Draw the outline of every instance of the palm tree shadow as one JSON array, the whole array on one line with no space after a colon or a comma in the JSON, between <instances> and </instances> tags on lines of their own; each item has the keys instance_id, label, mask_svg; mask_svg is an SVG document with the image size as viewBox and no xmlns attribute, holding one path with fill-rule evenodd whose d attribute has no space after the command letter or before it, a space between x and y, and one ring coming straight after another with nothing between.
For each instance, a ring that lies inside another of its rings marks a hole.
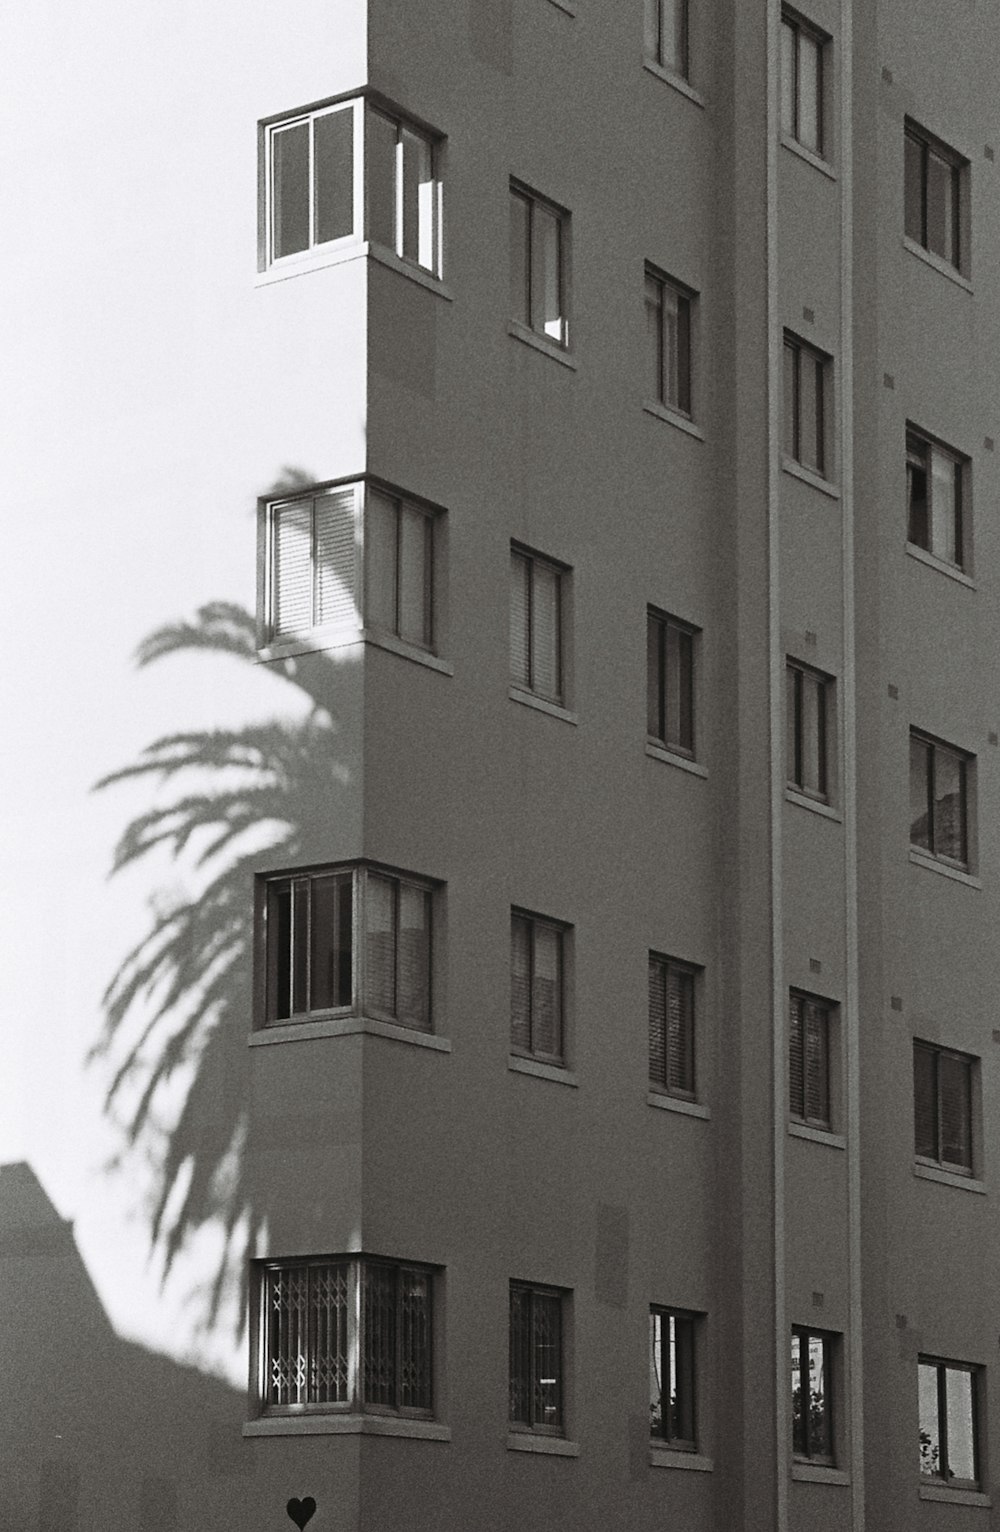
<instances>
[{"instance_id":1,"label":"palm tree shadow","mask_svg":"<svg viewBox=\"0 0 1000 1532\"><path fill-rule=\"evenodd\" d=\"M337 760L338 726L332 711L336 665L317 653L306 666L290 661L269 666L272 675L296 687L309 703L304 719L268 719L238 728L173 733L154 740L135 761L99 780L96 790L135 780L153 784L163 800L129 821L114 852L112 875L164 851L191 867L198 881L196 892L153 897L148 929L123 959L104 993L104 1025L89 1057L110 1067L104 1110L119 1115L127 1147L153 1146L156 1183L150 1218L151 1247L161 1254L164 1283L179 1253L205 1225L222 1230L222 1249L202 1298L202 1324L214 1327L228 1291L268 1220L247 1170L248 1053L245 1039L251 1023L254 949L253 879L264 855L275 868L303 860L303 828L331 818L348 776ZM258 636L254 616L237 604L213 603L198 610L194 621L166 625L149 634L137 652L139 666L196 650L258 665ZM161 1125L162 1108L178 1080L183 1084L183 1104ZM240 1282L239 1329L245 1321L245 1284Z\"/></svg>"}]
</instances>

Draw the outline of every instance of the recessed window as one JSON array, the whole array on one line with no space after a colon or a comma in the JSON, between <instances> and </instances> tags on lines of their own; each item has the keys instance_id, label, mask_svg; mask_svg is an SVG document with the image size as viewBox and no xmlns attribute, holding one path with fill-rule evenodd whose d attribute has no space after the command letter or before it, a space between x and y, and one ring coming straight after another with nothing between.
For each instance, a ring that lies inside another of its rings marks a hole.
<instances>
[{"instance_id":1,"label":"recessed window","mask_svg":"<svg viewBox=\"0 0 1000 1532\"><path fill-rule=\"evenodd\" d=\"M910 846L954 867L967 870L969 862L968 802L971 756L911 729L910 740Z\"/></svg>"},{"instance_id":2,"label":"recessed window","mask_svg":"<svg viewBox=\"0 0 1000 1532\"><path fill-rule=\"evenodd\" d=\"M911 544L958 568L963 568L965 563L963 527L963 489L968 470L967 459L908 425L906 435L907 512L907 537Z\"/></svg>"},{"instance_id":3,"label":"recessed window","mask_svg":"<svg viewBox=\"0 0 1000 1532\"><path fill-rule=\"evenodd\" d=\"M915 1151L919 1160L962 1175L972 1176L973 1171L972 1091L975 1060L971 1056L915 1040L913 1047Z\"/></svg>"},{"instance_id":4,"label":"recessed window","mask_svg":"<svg viewBox=\"0 0 1000 1532\"><path fill-rule=\"evenodd\" d=\"M698 1316L691 1312L655 1307L650 1308L649 1328L650 1432L652 1438L678 1450L693 1452L697 1449L695 1383L695 1333Z\"/></svg>"},{"instance_id":5,"label":"recessed window","mask_svg":"<svg viewBox=\"0 0 1000 1532\"><path fill-rule=\"evenodd\" d=\"M794 990L790 992L789 1013L789 1113L792 1120L823 1130L831 1128L830 1057L831 1006L826 1000Z\"/></svg>"},{"instance_id":6,"label":"recessed window","mask_svg":"<svg viewBox=\"0 0 1000 1532\"><path fill-rule=\"evenodd\" d=\"M649 607L647 611L647 737L649 741L671 751L693 758L695 750L694 709L694 660L696 628Z\"/></svg>"},{"instance_id":7,"label":"recessed window","mask_svg":"<svg viewBox=\"0 0 1000 1532\"><path fill-rule=\"evenodd\" d=\"M817 155L823 156L824 80L824 51L829 38L793 12L783 8L781 26L782 68L781 73L782 100L782 130L785 135Z\"/></svg>"},{"instance_id":8,"label":"recessed window","mask_svg":"<svg viewBox=\"0 0 1000 1532\"><path fill-rule=\"evenodd\" d=\"M791 1341L791 1379L794 1457L799 1460L829 1465L835 1461L834 1436L832 1358L834 1337L830 1333L793 1326Z\"/></svg>"},{"instance_id":9,"label":"recessed window","mask_svg":"<svg viewBox=\"0 0 1000 1532\"><path fill-rule=\"evenodd\" d=\"M261 127L264 194L262 213L263 267L294 263L364 238L437 275L440 268L440 188L437 166L440 142L426 131L382 108L356 98L295 114Z\"/></svg>"},{"instance_id":10,"label":"recessed window","mask_svg":"<svg viewBox=\"0 0 1000 1532\"><path fill-rule=\"evenodd\" d=\"M512 317L518 323L563 347L568 346L568 239L569 213L517 183L510 183L510 269Z\"/></svg>"},{"instance_id":11,"label":"recessed window","mask_svg":"<svg viewBox=\"0 0 1000 1532\"><path fill-rule=\"evenodd\" d=\"M564 1431L562 1314L565 1295L557 1289L510 1282L509 1361L509 1423L513 1429L549 1435L562 1435Z\"/></svg>"},{"instance_id":12,"label":"recessed window","mask_svg":"<svg viewBox=\"0 0 1000 1532\"><path fill-rule=\"evenodd\" d=\"M511 919L511 1049L517 1054L553 1063L562 1063L564 1056L564 926L514 910Z\"/></svg>"},{"instance_id":13,"label":"recessed window","mask_svg":"<svg viewBox=\"0 0 1000 1532\"><path fill-rule=\"evenodd\" d=\"M978 1386L980 1369L966 1364L921 1357L918 1362L919 1438L919 1467L921 1479L947 1484L951 1488L979 1489L981 1482L978 1439Z\"/></svg>"},{"instance_id":14,"label":"recessed window","mask_svg":"<svg viewBox=\"0 0 1000 1532\"><path fill-rule=\"evenodd\" d=\"M261 878L264 963L264 1019L266 1025L312 1020L342 1014L356 1014L428 1032L431 1026L431 939L432 895L430 885L364 866L352 866Z\"/></svg>"},{"instance_id":15,"label":"recessed window","mask_svg":"<svg viewBox=\"0 0 1000 1532\"><path fill-rule=\"evenodd\" d=\"M394 636L420 649L433 650L435 514L426 507L370 484L358 483L316 490L263 504L261 520L262 564L262 631L266 643L279 646L313 639L321 633L331 639L355 636L362 626Z\"/></svg>"},{"instance_id":16,"label":"recessed window","mask_svg":"<svg viewBox=\"0 0 1000 1532\"><path fill-rule=\"evenodd\" d=\"M686 79L689 75L688 0L645 0L644 51L646 59Z\"/></svg>"},{"instance_id":17,"label":"recessed window","mask_svg":"<svg viewBox=\"0 0 1000 1532\"><path fill-rule=\"evenodd\" d=\"M907 118L904 137L904 233L917 244L958 270L963 270L967 263L964 249L963 228L964 215L963 198L969 162Z\"/></svg>"},{"instance_id":18,"label":"recessed window","mask_svg":"<svg viewBox=\"0 0 1000 1532\"><path fill-rule=\"evenodd\" d=\"M510 657L512 685L548 701L561 704L563 696L562 595L567 572L564 567L526 549L512 545L510 571Z\"/></svg>"},{"instance_id":19,"label":"recessed window","mask_svg":"<svg viewBox=\"0 0 1000 1532\"><path fill-rule=\"evenodd\" d=\"M432 1307L433 1273L429 1268L364 1257L260 1262L258 1309L258 1407L264 1415L369 1411L376 1413L429 1417L432 1413Z\"/></svg>"},{"instance_id":20,"label":"recessed window","mask_svg":"<svg viewBox=\"0 0 1000 1532\"><path fill-rule=\"evenodd\" d=\"M648 989L649 1071L650 1084L668 1094L691 1100L695 1099L695 987L696 971L693 966L650 952Z\"/></svg>"},{"instance_id":21,"label":"recessed window","mask_svg":"<svg viewBox=\"0 0 1000 1532\"><path fill-rule=\"evenodd\" d=\"M825 478L829 456L828 432L830 357L786 331L783 352L784 377L783 388L784 452L786 457Z\"/></svg>"},{"instance_id":22,"label":"recessed window","mask_svg":"<svg viewBox=\"0 0 1000 1532\"><path fill-rule=\"evenodd\" d=\"M786 778L789 786L801 793L821 801L828 800L830 784L829 777L828 740L833 682L830 678L811 668L789 660L786 664Z\"/></svg>"},{"instance_id":23,"label":"recessed window","mask_svg":"<svg viewBox=\"0 0 1000 1532\"><path fill-rule=\"evenodd\" d=\"M692 413L692 312L696 296L691 291L647 264L645 270L645 296L647 360L646 367L648 397L654 402L690 417Z\"/></svg>"}]
</instances>

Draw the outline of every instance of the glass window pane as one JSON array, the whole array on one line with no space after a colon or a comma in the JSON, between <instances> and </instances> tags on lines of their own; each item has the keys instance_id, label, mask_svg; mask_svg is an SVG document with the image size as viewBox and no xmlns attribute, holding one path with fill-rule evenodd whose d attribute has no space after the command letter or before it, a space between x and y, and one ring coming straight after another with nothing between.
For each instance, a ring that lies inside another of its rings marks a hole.
<instances>
[{"instance_id":1,"label":"glass window pane","mask_svg":"<svg viewBox=\"0 0 1000 1532\"><path fill-rule=\"evenodd\" d=\"M510 201L510 258L511 314L513 318L527 325L531 325L529 275L530 210L528 200L512 190Z\"/></svg>"},{"instance_id":2,"label":"glass window pane","mask_svg":"<svg viewBox=\"0 0 1000 1532\"><path fill-rule=\"evenodd\" d=\"M308 249L310 240L309 138L311 129L307 120L288 127L273 129L271 134L272 220L272 252L275 259Z\"/></svg>"},{"instance_id":3,"label":"glass window pane","mask_svg":"<svg viewBox=\"0 0 1000 1532\"><path fill-rule=\"evenodd\" d=\"M805 1081L805 1118L818 1126L829 1126L830 1119L829 1098L829 1021L827 1007L812 1001L805 1001L804 1006Z\"/></svg>"},{"instance_id":4,"label":"glass window pane","mask_svg":"<svg viewBox=\"0 0 1000 1532\"><path fill-rule=\"evenodd\" d=\"M938 1160L937 1123L937 1091L936 1050L919 1045L914 1045L914 1098L915 1152L918 1156Z\"/></svg>"},{"instance_id":5,"label":"glass window pane","mask_svg":"<svg viewBox=\"0 0 1000 1532\"><path fill-rule=\"evenodd\" d=\"M399 884L398 976L396 1014L401 1023L426 1030L430 1024L430 896L427 891L404 882Z\"/></svg>"},{"instance_id":6,"label":"glass window pane","mask_svg":"<svg viewBox=\"0 0 1000 1532\"><path fill-rule=\"evenodd\" d=\"M266 909L267 927L267 1001L266 1016L268 1021L287 1019L291 1014L291 886L288 882L268 884Z\"/></svg>"},{"instance_id":7,"label":"glass window pane","mask_svg":"<svg viewBox=\"0 0 1000 1532\"><path fill-rule=\"evenodd\" d=\"M559 597L560 575L558 571L538 561L533 561L532 568L531 610L531 685L533 690L541 696L556 700L561 696L560 658L560 630Z\"/></svg>"},{"instance_id":8,"label":"glass window pane","mask_svg":"<svg viewBox=\"0 0 1000 1532\"><path fill-rule=\"evenodd\" d=\"M396 247L396 159L397 125L377 111L368 109L366 113L365 175L367 212L366 217L367 238L394 251Z\"/></svg>"},{"instance_id":9,"label":"glass window pane","mask_svg":"<svg viewBox=\"0 0 1000 1532\"><path fill-rule=\"evenodd\" d=\"M783 133L793 138L796 134L795 105L796 63L796 32L792 25L783 20L781 26L781 126Z\"/></svg>"},{"instance_id":10,"label":"glass window pane","mask_svg":"<svg viewBox=\"0 0 1000 1532\"><path fill-rule=\"evenodd\" d=\"M803 1390L803 1355L804 1345L803 1338L797 1333L793 1333L791 1340L791 1384L793 1427L793 1451L799 1455L805 1455L808 1447L808 1439L806 1427L807 1409L807 1397Z\"/></svg>"},{"instance_id":11,"label":"glass window pane","mask_svg":"<svg viewBox=\"0 0 1000 1532\"><path fill-rule=\"evenodd\" d=\"M937 556L954 564L959 563L957 541L958 493L958 477L961 467L951 456L933 447L931 452L932 487L931 492L932 515L931 548Z\"/></svg>"},{"instance_id":12,"label":"glass window pane","mask_svg":"<svg viewBox=\"0 0 1000 1532\"><path fill-rule=\"evenodd\" d=\"M923 219L923 165L924 147L921 141L907 134L904 140L904 228L906 235L918 243L924 244Z\"/></svg>"},{"instance_id":13,"label":"glass window pane","mask_svg":"<svg viewBox=\"0 0 1000 1532\"><path fill-rule=\"evenodd\" d=\"M831 1417L829 1393L830 1381L827 1376L827 1345L822 1337L810 1335L808 1341L809 1394L808 1440L810 1457L828 1457L832 1455Z\"/></svg>"},{"instance_id":14,"label":"glass window pane","mask_svg":"<svg viewBox=\"0 0 1000 1532\"><path fill-rule=\"evenodd\" d=\"M398 253L432 271L435 266L434 212L435 188L433 173L433 149L429 141L409 128L403 127L400 131L402 150L402 225Z\"/></svg>"},{"instance_id":15,"label":"glass window pane","mask_svg":"<svg viewBox=\"0 0 1000 1532\"><path fill-rule=\"evenodd\" d=\"M664 738L662 647L664 631L664 624L652 614L647 615L647 733L651 738L662 742Z\"/></svg>"},{"instance_id":16,"label":"glass window pane","mask_svg":"<svg viewBox=\"0 0 1000 1532\"><path fill-rule=\"evenodd\" d=\"M690 972L670 965L668 969L667 1021L668 1086L673 1093L694 1096L693 1010L694 980Z\"/></svg>"},{"instance_id":17,"label":"glass window pane","mask_svg":"<svg viewBox=\"0 0 1000 1532\"><path fill-rule=\"evenodd\" d=\"M801 678L802 717L801 726L801 786L807 791L823 796L826 790L825 749L825 683L820 677L803 672Z\"/></svg>"},{"instance_id":18,"label":"glass window pane","mask_svg":"<svg viewBox=\"0 0 1000 1532\"><path fill-rule=\"evenodd\" d=\"M564 317L562 303L562 221L558 214L541 204L535 202L532 213L531 285L532 328L559 342L564 342Z\"/></svg>"},{"instance_id":19,"label":"glass window pane","mask_svg":"<svg viewBox=\"0 0 1000 1532\"><path fill-rule=\"evenodd\" d=\"M680 408L679 399L680 378L679 373L679 360L680 346L678 328L678 293L668 284L661 284L663 367L663 402Z\"/></svg>"},{"instance_id":20,"label":"glass window pane","mask_svg":"<svg viewBox=\"0 0 1000 1532\"><path fill-rule=\"evenodd\" d=\"M348 873L316 877L311 880L311 937L312 949L310 1010L350 1005L351 1001L351 899L352 875ZM346 919L341 907L342 902L346 902Z\"/></svg>"},{"instance_id":21,"label":"glass window pane","mask_svg":"<svg viewBox=\"0 0 1000 1532\"><path fill-rule=\"evenodd\" d=\"M920 1363L918 1367L919 1462L921 1476L937 1477L942 1475L940 1428L938 1414L938 1369L936 1365Z\"/></svg>"},{"instance_id":22,"label":"glass window pane","mask_svg":"<svg viewBox=\"0 0 1000 1532\"><path fill-rule=\"evenodd\" d=\"M513 1047L530 1051L531 1043L531 922L524 916L513 916L511 926L511 1042Z\"/></svg>"},{"instance_id":23,"label":"glass window pane","mask_svg":"<svg viewBox=\"0 0 1000 1532\"><path fill-rule=\"evenodd\" d=\"M823 469L822 417L822 364L814 354L800 350L799 366L798 461L804 466L821 473Z\"/></svg>"},{"instance_id":24,"label":"glass window pane","mask_svg":"<svg viewBox=\"0 0 1000 1532\"><path fill-rule=\"evenodd\" d=\"M665 400L664 379L663 325L662 306L662 283L648 274L645 279L646 349L646 383L649 398L661 404Z\"/></svg>"},{"instance_id":25,"label":"glass window pane","mask_svg":"<svg viewBox=\"0 0 1000 1532\"><path fill-rule=\"evenodd\" d=\"M964 761L958 756L942 747L936 747L934 763L933 848L936 855L963 863L966 859Z\"/></svg>"},{"instance_id":26,"label":"glass window pane","mask_svg":"<svg viewBox=\"0 0 1000 1532\"><path fill-rule=\"evenodd\" d=\"M694 637L690 632L682 631L678 634L679 642L679 723L677 744L680 749L693 752L694 748L694 678L693 655Z\"/></svg>"},{"instance_id":27,"label":"glass window pane","mask_svg":"<svg viewBox=\"0 0 1000 1532\"><path fill-rule=\"evenodd\" d=\"M821 49L818 41L807 33L800 30L798 38L799 55L798 60L798 141L805 147L817 153L821 151L821 111L820 88Z\"/></svg>"},{"instance_id":28,"label":"glass window pane","mask_svg":"<svg viewBox=\"0 0 1000 1532\"><path fill-rule=\"evenodd\" d=\"M676 382L676 407L687 415L691 413L691 304L689 298L677 294L676 301L677 314L676 327L676 362L675 366Z\"/></svg>"},{"instance_id":29,"label":"glass window pane","mask_svg":"<svg viewBox=\"0 0 1000 1532\"><path fill-rule=\"evenodd\" d=\"M907 448L908 541L927 551L931 550L927 463L929 449L926 443L910 437Z\"/></svg>"},{"instance_id":30,"label":"glass window pane","mask_svg":"<svg viewBox=\"0 0 1000 1532\"><path fill-rule=\"evenodd\" d=\"M398 886L394 880L370 873L366 877L364 930L366 986L365 1009L394 1017L396 1009L396 894Z\"/></svg>"},{"instance_id":31,"label":"glass window pane","mask_svg":"<svg viewBox=\"0 0 1000 1532\"><path fill-rule=\"evenodd\" d=\"M909 772L910 790L910 841L912 845L930 851L932 847L932 828L929 811L930 747L926 742L911 735Z\"/></svg>"},{"instance_id":32,"label":"glass window pane","mask_svg":"<svg viewBox=\"0 0 1000 1532\"><path fill-rule=\"evenodd\" d=\"M510 658L511 680L516 684L529 689L531 683L530 652L530 601L531 561L521 554L513 551L511 555L510 620Z\"/></svg>"},{"instance_id":33,"label":"glass window pane","mask_svg":"<svg viewBox=\"0 0 1000 1532\"><path fill-rule=\"evenodd\" d=\"M315 215L314 243L319 244L353 234L354 207L354 110L351 106L319 115L314 120L314 181Z\"/></svg>"},{"instance_id":34,"label":"glass window pane","mask_svg":"<svg viewBox=\"0 0 1000 1532\"><path fill-rule=\"evenodd\" d=\"M948 1478L974 1482L977 1477L974 1434L973 1393L973 1374L967 1370L949 1367L945 1371L947 1462Z\"/></svg>"},{"instance_id":35,"label":"glass window pane","mask_svg":"<svg viewBox=\"0 0 1000 1532\"><path fill-rule=\"evenodd\" d=\"M414 508L403 505L400 514L399 589L398 631L400 637L415 644L427 646L430 642L431 589L430 585L432 524L430 518Z\"/></svg>"},{"instance_id":36,"label":"glass window pane","mask_svg":"<svg viewBox=\"0 0 1000 1532\"><path fill-rule=\"evenodd\" d=\"M660 39L660 14L661 0L645 0L644 11L644 52L646 57L656 62L661 62Z\"/></svg>"},{"instance_id":37,"label":"glass window pane","mask_svg":"<svg viewBox=\"0 0 1000 1532\"><path fill-rule=\"evenodd\" d=\"M561 1055L561 933L548 926L535 923L534 930L532 988L531 999L532 1033L532 1052L557 1057Z\"/></svg>"},{"instance_id":38,"label":"glass window pane","mask_svg":"<svg viewBox=\"0 0 1000 1532\"><path fill-rule=\"evenodd\" d=\"M940 1159L942 1163L958 1169L972 1170L970 1068L965 1060L948 1053L940 1053L938 1064L938 1079L940 1122Z\"/></svg>"},{"instance_id":39,"label":"glass window pane","mask_svg":"<svg viewBox=\"0 0 1000 1532\"><path fill-rule=\"evenodd\" d=\"M958 264L955 188L956 178L953 165L931 150L927 150L926 162L926 248L954 265Z\"/></svg>"},{"instance_id":40,"label":"glass window pane","mask_svg":"<svg viewBox=\"0 0 1000 1532\"><path fill-rule=\"evenodd\" d=\"M392 1266L365 1260L362 1264L362 1342L361 1349L362 1399L365 1404L392 1407L396 1404L396 1271Z\"/></svg>"},{"instance_id":41,"label":"glass window pane","mask_svg":"<svg viewBox=\"0 0 1000 1532\"><path fill-rule=\"evenodd\" d=\"M309 889L306 879L295 879L292 884L291 981L292 1015L298 1015L307 1012L309 1005L308 991L310 930L309 925Z\"/></svg>"},{"instance_id":42,"label":"glass window pane","mask_svg":"<svg viewBox=\"0 0 1000 1532\"><path fill-rule=\"evenodd\" d=\"M649 961L648 980L649 1073L651 1082L663 1086L668 1084L667 1067L667 963L651 956Z\"/></svg>"},{"instance_id":43,"label":"glass window pane","mask_svg":"<svg viewBox=\"0 0 1000 1532\"><path fill-rule=\"evenodd\" d=\"M532 1414L533 1423L556 1429L561 1425L560 1375L561 1370L561 1301L557 1296L537 1293L533 1295L533 1370L534 1396Z\"/></svg>"},{"instance_id":44,"label":"glass window pane","mask_svg":"<svg viewBox=\"0 0 1000 1532\"><path fill-rule=\"evenodd\" d=\"M801 674L795 667L789 666L786 669L786 778L789 783L801 785L800 757L801 709L800 687Z\"/></svg>"},{"instance_id":45,"label":"glass window pane","mask_svg":"<svg viewBox=\"0 0 1000 1532\"><path fill-rule=\"evenodd\" d=\"M783 354L783 445L785 454L794 460L798 459L798 416L799 408L798 385L798 367L799 355L797 346L785 342Z\"/></svg>"},{"instance_id":46,"label":"glass window pane","mask_svg":"<svg viewBox=\"0 0 1000 1532\"><path fill-rule=\"evenodd\" d=\"M399 509L396 501L370 488L366 493L365 553L366 579L366 624L393 633L397 631L397 532Z\"/></svg>"},{"instance_id":47,"label":"glass window pane","mask_svg":"<svg viewBox=\"0 0 1000 1532\"><path fill-rule=\"evenodd\" d=\"M431 1290L429 1273L401 1267L398 1276L399 1314L398 1318L400 1366L398 1382L398 1403L401 1408L430 1410L432 1405L431 1378Z\"/></svg>"},{"instance_id":48,"label":"glass window pane","mask_svg":"<svg viewBox=\"0 0 1000 1532\"><path fill-rule=\"evenodd\" d=\"M663 1407L663 1316L654 1310L649 1317L649 1399L650 1433L654 1436L661 1436L664 1432Z\"/></svg>"},{"instance_id":49,"label":"glass window pane","mask_svg":"<svg viewBox=\"0 0 1000 1532\"><path fill-rule=\"evenodd\" d=\"M532 1395L531 1294L529 1290L513 1285L510 1291L509 1349L509 1376L510 1384L509 1417L511 1422L528 1426L532 1425Z\"/></svg>"},{"instance_id":50,"label":"glass window pane","mask_svg":"<svg viewBox=\"0 0 1000 1532\"><path fill-rule=\"evenodd\" d=\"M687 74L687 0L661 0L660 63L686 78Z\"/></svg>"},{"instance_id":51,"label":"glass window pane","mask_svg":"<svg viewBox=\"0 0 1000 1532\"><path fill-rule=\"evenodd\" d=\"M695 1441L694 1388L694 1322L685 1316L671 1316L671 1363L672 1409L675 1440L693 1445Z\"/></svg>"}]
</instances>

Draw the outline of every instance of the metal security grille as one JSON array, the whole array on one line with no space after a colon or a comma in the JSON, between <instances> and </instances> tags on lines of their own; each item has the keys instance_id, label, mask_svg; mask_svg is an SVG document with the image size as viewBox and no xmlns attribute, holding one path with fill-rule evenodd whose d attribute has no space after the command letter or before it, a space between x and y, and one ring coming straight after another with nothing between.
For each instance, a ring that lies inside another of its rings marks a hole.
<instances>
[{"instance_id":1,"label":"metal security grille","mask_svg":"<svg viewBox=\"0 0 1000 1532\"><path fill-rule=\"evenodd\" d=\"M302 1406L347 1402L349 1374L349 1262L270 1268L266 1275L266 1308L268 1324L268 1381L266 1404L273 1407Z\"/></svg>"},{"instance_id":2,"label":"metal security grille","mask_svg":"<svg viewBox=\"0 0 1000 1532\"><path fill-rule=\"evenodd\" d=\"M510 1320L509 1343L510 1369L510 1423L523 1429L552 1434L562 1434L562 1350L561 1333L562 1295L556 1291L512 1283L510 1289Z\"/></svg>"}]
</instances>

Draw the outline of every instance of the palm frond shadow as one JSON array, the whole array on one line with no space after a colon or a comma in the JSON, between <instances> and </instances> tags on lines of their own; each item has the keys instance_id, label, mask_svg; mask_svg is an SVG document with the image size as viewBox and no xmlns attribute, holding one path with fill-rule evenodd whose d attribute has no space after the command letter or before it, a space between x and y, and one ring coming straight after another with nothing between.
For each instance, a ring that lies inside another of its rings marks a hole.
<instances>
[{"instance_id":1,"label":"palm frond shadow","mask_svg":"<svg viewBox=\"0 0 1000 1532\"><path fill-rule=\"evenodd\" d=\"M272 674L302 691L311 706L302 720L268 719L234 729L176 732L153 741L135 761L101 778L94 790L142 780L167 797L129 821L114 851L112 875L162 850L184 863L199 879L196 893L152 898L148 929L121 961L104 993L104 1027L89 1056L110 1068L104 1108L114 1114L126 1103L121 1123L128 1147L154 1143L156 1184L150 1215L151 1244L161 1257L164 1282L180 1252L197 1232L209 1223L222 1232L222 1250L212 1278L202 1293L202 1323L211 1328L218 1320L228 1286L266 1221L267 1211L256 1201L247 1172L247 1035L251 1019L253 956L253 874L264 846L273 865L294 864L300 853L302 828L333 809L345 776L336 761L337 726L331 710L332 672L320 663L303 670L292 665L271 667ZM141 667L180 653L200 651L257 664L257 634L253 616L237 604L213 603L200 609L194 620L165 625L146 637L136 655ZM181 1105L163 1127L158 1107L176 1078L187 1080ZM238 1325L245 1320L245 1296L240 1303Z\"/></svg>"}]
</instances>

